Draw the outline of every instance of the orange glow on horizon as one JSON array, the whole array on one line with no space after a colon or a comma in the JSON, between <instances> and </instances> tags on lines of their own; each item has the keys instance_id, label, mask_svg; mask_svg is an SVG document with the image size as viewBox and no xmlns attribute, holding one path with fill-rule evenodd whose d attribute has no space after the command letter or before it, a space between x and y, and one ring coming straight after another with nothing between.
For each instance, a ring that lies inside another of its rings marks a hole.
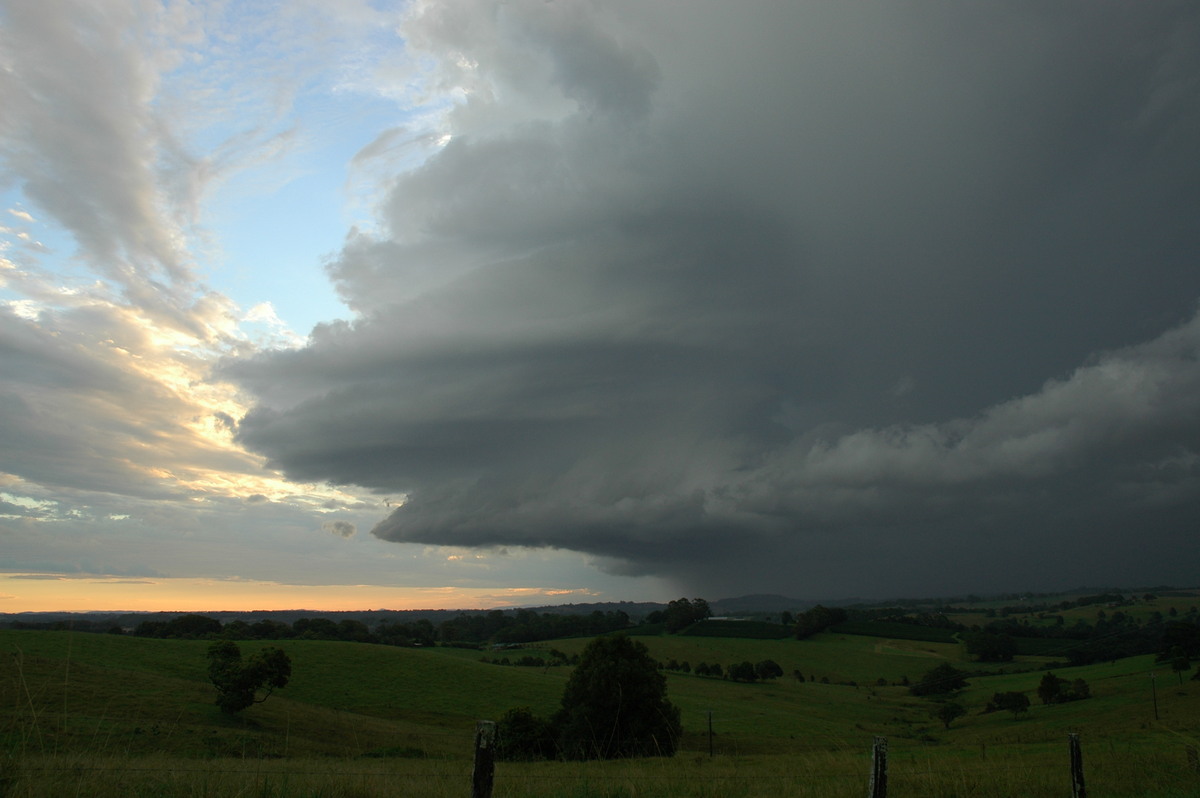
<instances>
[{"instance_id":1,"label":"orange glow on horizon","mask_svg":"<svg viewBox=\"0 0 1200 798\"><path fill-rule=\"evenodd\" d=\"M554 588L511 588L409 587L366 585L295 585L255 581L190 578L150 578L13 573L0 574L0 613L45 612L193 612L294 610L341 611L436 609L494 609L534 603L554 604L599 600L592 591Z\"/></svg>"}]
</instances>

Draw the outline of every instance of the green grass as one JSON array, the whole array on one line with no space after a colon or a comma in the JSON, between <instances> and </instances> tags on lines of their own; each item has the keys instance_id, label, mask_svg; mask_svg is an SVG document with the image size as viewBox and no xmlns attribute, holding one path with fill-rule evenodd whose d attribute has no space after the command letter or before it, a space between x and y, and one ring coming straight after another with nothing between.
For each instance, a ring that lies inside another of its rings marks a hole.
<instances>
[{"instance_id":1,"label":"green grass","mask_svg":"<svg viewBox=\"0 0 1200 798\"><path fill-rule=\"evenodd\" d=\"M838 633L921 641L945 643L957 643L961 633L955 630L889 621L847 621L836 626L833 630Z\"/></svg>"},{"instance_id":2,"label":"green grass","mask_svg":"<svg viewBox=\"0 0 1200 798\"><path fill-rule=\"evenodd\" d=\"M694 624L680 633L685 636L774 640L791 637L791 629L780 624L757 621L740 621L720 619L707 619Z\"/></svg>"},{"instance_id":3,"label":"green grass","mask_svg":"<svg viewBox=\"0 0 1200 798\"><path fill-rule=\"evenodd\" d=\"M774 658L789 676L766 683L746 684L677 673L667 674L670 699L680 706L686 735L675 758L605 763L499 763L496 796L583 796L704 797L861 795L865 790L872 736L885 736L891 746L891 794L902 796L1061 796L1066 784L1066 733L1080 732L1092 795L1170 797L1200 794L1200 775L1187 770L1185 746L1200 746L1200 682L1183 681L1148 656L1055 671L1062 678L1088 680L1095 698L1058 706L1042 706L1035 697L1041 671L1011 672L1036 665L1033 660L1006 665L1003 673L975 677L956 699L969 710L947 730L930 716L933 702L913 697L895 683L904 675L913 680L942 661L966 668L961 645L829 633L803 641L664 636L639 638L658 659L730 663ZM402 795L461 796L468 788L475 722L521 704L548 715L555 707L571 669L506 667L479 661L496 653L453 649L408 649L319 641L280 641L293 660L293 681L266 701L232 718L219 712L205 675L207 643L73 633L0 631L0 796L327 796L331 798ZM993 692L1023 690L1035 702L1024 716L980 712ZM587 640L553 640L528 650L578 652ZM1154 670L1159 716L1155 721L1149 674ZM715 757L708 757L710 712ZM266 643L241 643L247 653Z\"/></svg>"}]
</instances>

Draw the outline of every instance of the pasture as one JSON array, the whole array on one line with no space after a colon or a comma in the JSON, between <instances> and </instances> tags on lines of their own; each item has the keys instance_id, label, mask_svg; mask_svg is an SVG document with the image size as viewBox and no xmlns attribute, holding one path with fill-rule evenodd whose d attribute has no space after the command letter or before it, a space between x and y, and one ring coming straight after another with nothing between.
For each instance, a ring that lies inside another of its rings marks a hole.
<instances>
[{"instance_id":1,"label":"pasture","mask_svg":"<svg viewBox=\"0 0 1200 798\"><path fill-rule=\"evenodd\" d=\"M786 676L764 683L741 683L675 672L667 673L669 697L681 708L685 735L675 758L603 762L498 763L495 795L534 798L554 796L815 796L864 795L873 736L886 736L890 744L891 796L1068 796L1066 733L1080 733L1091 795L1172 798L1200 795L1200 773L1191 770L1187 748L1200 746L1200 681L1179 680L1150 655L1054 671L1063 678L1088 680L1093 699L1045 707L1035 697L1043 660L1031 658L985 668L956 699L968 712L946 729L930 715L935 703L909 695L901 680L914 680L942 661L975 672L960 645L827 633L802 641L669 636L639 638L657 659L723 664L774 659ZM0 631L0 796L324 796L328 798L468 795L475 721L498 718L509 707L528 706L540 715L553 712L570 671L566 666L531 668L487 663L498 652L443 648L410 649L298 639L279 642L293 660L293 681L266 701L232 717L218 711L205 672L207 642L61 632ZM1023 690L1035 701L1026 714L981 713L993 692ZM577 653L588 641L565 638L523 651ZM247 653L267 643L240 643Z\"/></svg>"}]
</instances>

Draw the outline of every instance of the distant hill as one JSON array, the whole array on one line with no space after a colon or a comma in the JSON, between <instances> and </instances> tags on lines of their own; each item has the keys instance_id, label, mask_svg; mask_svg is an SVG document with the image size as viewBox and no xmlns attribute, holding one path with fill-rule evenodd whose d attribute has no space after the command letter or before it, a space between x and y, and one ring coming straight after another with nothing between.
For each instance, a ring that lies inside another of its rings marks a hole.
<instances>
[{"instance_id":1,"label":"distant hill","mask_svg":"<svg viewBox=\"0 0 1200 798\"><path fill-rule=\"evenodd\" d=\"M754 613L778 613L786 611L793 612L806 609L812 606L817 602L798 599L775 594L753 594L744 596L710 601L710 607L715 615L719 616L749 614Z\"/></svg>"},{"instance_id":2,"label":"distant hill","mask_svg":"<svg viewBox=\"0 0 1200 798\"><path fill-rule=\"evenodd\" d=\"M384 622L410 622L425 619L435 624L460 615L476 615L488 613L493 609L478 608L474 609L365 610L361 611L328 611L311 609L277 610L213 611L194 613L213 618L225 624L235 621L253 623L262 620L271 620L291 624L302 618L328 618L335 621L348 620L359 621L371 626ZM145 621L166 621L181 615L193 613L164 611L160 612L46 612L0 613L0 626L12 626L17 623L40 624L85 624L92 626L110 625L125 628L132 628ZM623 611L635 622L655 611L667 608L665 603L621 601L565 604L528 607L501 608L502 613L513 614L522 610L531 610L540 614L582 615ZM713 613L719 615L754 613L776 613L806 608L815 603L779 596L761 595L719 600L710 603Z\"/></svg>"},{"instance_id":3,"label":"distant hill","mask_svg":"<svg viewBox=\"0 0 1200 798\"><path fill-rule=\"evenodd\" d=\"M867 602L858 598L830 599L802 599L775 594L754 594L708 601L714 616L748 617L802 612L818 604L829 606L891 606L902 607L941 606L947 603L973 604L987 600L1025 600L1067 596L1068 594L1002 594L985 598L976 596L936 599L899 599L887 602L877 601ZM250 623L262 620L271 620L291 624L302 618L327 618L335 621L354 620L373 626L383 622L410 623L424 618L435 624L460 615L481 615L495 610L479 608L475 609L448 609L327 611L314 609L223 611L197 612L226 624L238 620ZM38 624L77 624L94 628L106 625L130 629L145 621L165 621L188 613L176 611L158 612L46 612L0 613L0 627L11 627L19 623ZM666 603L620 601L501 608L506 615L528 609L540 613L581 615L624 611L635 623L654 611L666 609ZM1158 586L1153 588L1120 589L1078 588L1068 593L1084 594L1108 591L1140 594L1148 592L1163 596L1192 596L1197 590Z\"/></svg>"}]
</instances>

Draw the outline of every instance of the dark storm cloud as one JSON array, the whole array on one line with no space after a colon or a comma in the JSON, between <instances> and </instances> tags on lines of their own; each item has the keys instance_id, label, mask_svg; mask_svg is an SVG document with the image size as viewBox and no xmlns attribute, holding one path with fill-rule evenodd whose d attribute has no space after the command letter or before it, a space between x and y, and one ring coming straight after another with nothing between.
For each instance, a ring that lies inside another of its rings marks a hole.
<instances>
[{"instance_id":1,"label":"dark storm cloud","mask_svg":"<svg viewBox=\"0 0 1200 798\"><path fill-rule=\"evenodd\" d=\"M399 178L380 210L380 233L355 233L330 268L358 320L316 328L306 348L226 364L225 370L260 398L239 426L241 440L299 479L352 483L408 497L373 533L385 539L472 546L530 545L594 552L611 571L672 574L700 590L866 593L1188 578L1189 524L1200 509L1200 381L1197 346L1200 77L1198 14L1186 5L975 5L641 4L617 5L452 3L417 8L405 32L435 63L426 79L467 97L447 120L454 138L425 164Z\"/></svg>"}]
</instances>

